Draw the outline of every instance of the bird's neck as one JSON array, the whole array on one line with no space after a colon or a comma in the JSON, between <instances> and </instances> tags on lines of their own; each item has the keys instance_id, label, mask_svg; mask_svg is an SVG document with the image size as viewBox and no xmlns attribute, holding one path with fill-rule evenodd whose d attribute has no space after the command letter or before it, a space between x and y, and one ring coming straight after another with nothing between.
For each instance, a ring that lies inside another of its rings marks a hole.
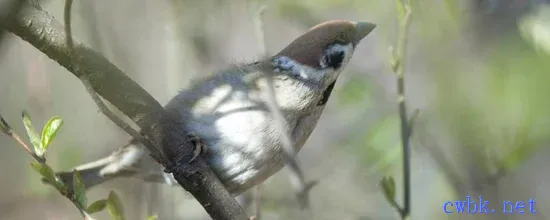
<instances>
[{"instance_id":1,"label":"bird's neck","mask_svg":"<svg viewBox=\"0 0 550 220\"><path fill-rule=\"evenodd\" d=\"M306 84L317 87L322 90L330 85L338 77L339 71L334 69L326 68L320 68L314 67L300 63L291 58L284 56L278 56L272 58L273 63L271 67L276 76L282 79L288 78L293 79L297 81L301 81Z\"/></svg>"}]
</instances>

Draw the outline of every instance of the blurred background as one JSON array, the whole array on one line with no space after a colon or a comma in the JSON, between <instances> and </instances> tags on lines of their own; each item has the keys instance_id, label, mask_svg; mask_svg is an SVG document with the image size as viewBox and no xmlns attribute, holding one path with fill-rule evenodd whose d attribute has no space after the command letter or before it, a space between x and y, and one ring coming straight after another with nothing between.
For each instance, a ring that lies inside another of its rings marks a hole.
<instances>
[{"instance_id":1,"label":"blurred background","mask_svg":"<svg viewBox=\"0 0 550 220\"><path fill-rule=\"evenodd\" d=\"M413 127L412 146L412 219L550 219L550 191L548 187L550 159L550 85L550 0L424 0L413 2L413 17L406 68L406 94L409 111L420 110ZM108 58L162 103L187 86L189 79L223 68L235 62L251 61L261 56L253 20L257 9L262 3L268 6L264 18L267 52L272 55L313 25L330 19L345 19L374 22L379 25L358 47L350 64L340 78L320 122L299 156L307 178L321 181L311 192L314 219L398 219L397 215L384 198L377 184L384 175L396 177L398 201L401 202L401 153L396 101L395 77L388 65L390 56L388 48L397 41L396 2L375 0L270 0L265 2L252 0L115 0L75 1L73 8L73 35ZM10 34L0 47L0 112L20 135L26 134L19 115L23 109L27 109L39 130L50 117L58 115L66 122L48 153L48 161L55 170L66 170L76 165L103 157L126 142L130 137L100 113L78 79L29 44ZM78 211L52 188L41 183L39 175L27 165L33 159L7 136L0 136L2 151L0 155L0 219L80 219ZM132 179L119 179L89 190L89 201L107 197L109 190L115 190L121 197L127 219L142 219L157 213L160 219L209 219L202 207L180 188L140 182ZM282 170L263 185L262 219L303 219L303 213L299 211L286 171ZM441 208L446 201L481 196L499 209L503 200L518 201L536 200L536 214L481 215L445 214ZM40 4L62 22L64 0L48 0ZM106 213L94 214L98 219L110 219Z\"/></svg>"}]
</instances>

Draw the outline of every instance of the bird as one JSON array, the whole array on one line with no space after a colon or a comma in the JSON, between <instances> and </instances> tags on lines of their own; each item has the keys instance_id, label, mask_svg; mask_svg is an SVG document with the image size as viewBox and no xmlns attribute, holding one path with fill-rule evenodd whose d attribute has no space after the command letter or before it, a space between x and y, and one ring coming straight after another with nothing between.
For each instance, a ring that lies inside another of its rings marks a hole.
<instances>
[{"instance_id":1,"label":"bird","mask_svg":"<svg viewBox=\"0 0 550 220\"><path fill-rule=\"evenodd\" d=\"M295 154L299 152L315 128L336 83L337 78L349 62L357 45L377 27L374 23L343 20L330 20L316 25L292 41L275 55L252 62L241 64L234 64L224 69L193 80L189 87L177 93L164 107L168 113L176 116L184 130L191 134L190 138L198 139L205 150L200 155L211 168L230 193L237 196L254 186L261 183L282 169L285 165L283 143L275 125L275 118L268 108L268 97L266 76L270 77L277 106L284 119L283 129L291 138ZM162 167L151 158L146 148L138 141L134 139L104 158L75 167L70 171L60 172L56 174L66 183L72 183L74 170L78 170L87 189L118 177L135 177L146 181L177 184L171 174L162 172Z\"/></svg>"}]
</instances>

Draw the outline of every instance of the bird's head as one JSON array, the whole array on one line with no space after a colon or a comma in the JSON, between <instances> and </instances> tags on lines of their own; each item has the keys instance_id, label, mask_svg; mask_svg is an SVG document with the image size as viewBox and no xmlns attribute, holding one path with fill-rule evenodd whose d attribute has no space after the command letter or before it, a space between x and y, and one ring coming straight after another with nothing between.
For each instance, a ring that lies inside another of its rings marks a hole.
<instances>
[{"instance_id":1,"label":"bird's head","mask_svg":"<svg viewBox=\"0 0 550 220\"><path fill-rule=\"evenodd\" d=\"M294 40L286 47L274 56L273 60L276 65L276 70L290 72L295 76L305 80L310 81L325 87L334 82L343 68L345 67L351 58L354 50L358 43L375 28L376 25L368 22L356 22L341 20L335 20L322 23L315 26L305 33Z\"/></svg>"}]
</instances>

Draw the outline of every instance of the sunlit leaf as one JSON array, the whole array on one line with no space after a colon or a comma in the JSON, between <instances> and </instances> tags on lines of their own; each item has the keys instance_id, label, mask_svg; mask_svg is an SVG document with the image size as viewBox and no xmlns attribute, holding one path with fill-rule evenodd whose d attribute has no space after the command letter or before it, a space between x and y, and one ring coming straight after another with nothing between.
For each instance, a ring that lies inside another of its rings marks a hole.
<instances>
[{"instance_id":1,"label":"sunlit leaf","mask_svg":"<svg viewBox=\"0 0 550 220\"><path fill-rule=\"evenodd\" d=\"M113 220L124 220L124 212L123 207L118 196L117 195L114 191L111 191L109 194L107 201L107 207L108 211L111 216Z\"/></svg>"},{"instance_id":2,"label":"sunlit leaf","mask_svg":"<svg viewBox=\"0 0 550 220\"><path fill-rule=\"evenodd\" d=\"M89 214L93 214L93 213L101 211L105 208L107 204L107 200L103 199L101 200L96 201L89 206L86 210Z\"/></svg>"},{"instance_id":3,"label":"sunlit leaf","mask_svg":"<svg viewBox=\"0 0 550 220\"><path fill-rule=\"evenodd\" d=\"M146 219L149 220L158 220L158 216L157 215L153 215L151 216L150 216Z\"/></svg>"},{"instance_id":4,"label":"sunlit leaf","mask_svg":"<svg viewBox=\"0 0 550 220\"><path fill-rule=\"evenodd\" d=\"M32 145L34 146L35 153L41 158L44 154L43 148L41 142L39 134L36 131L31 121L30 117L26 111L23 111L22 114L23 122L28 135Z\"/></svg>"},{"instance_id":5,"label":"sunlit leaf","mask_svg":"<svg viewBox=\"0 0 550 220\"><path fill-rule=\"evenodd\" d=\"M82 177L79 171L75 170L74 171L73 180L74 198L77 204L82 208L86 208L87 206L87 202L86 191L85 186L83 182Z\"/></svg>"},{"instance_id":6,"label":"sunlit leaf","mask_svg":"<svg viewBox=\"0 0 550 220\"><path fill-rule=\"evenodd\" d=\"M56 136L59 130L63 124L63 120L59 117L57 116L53 116L55 117L50 118L42 131L41 142L44 152L46 151L50 144Z\"/></svg>"}]
</instances>

